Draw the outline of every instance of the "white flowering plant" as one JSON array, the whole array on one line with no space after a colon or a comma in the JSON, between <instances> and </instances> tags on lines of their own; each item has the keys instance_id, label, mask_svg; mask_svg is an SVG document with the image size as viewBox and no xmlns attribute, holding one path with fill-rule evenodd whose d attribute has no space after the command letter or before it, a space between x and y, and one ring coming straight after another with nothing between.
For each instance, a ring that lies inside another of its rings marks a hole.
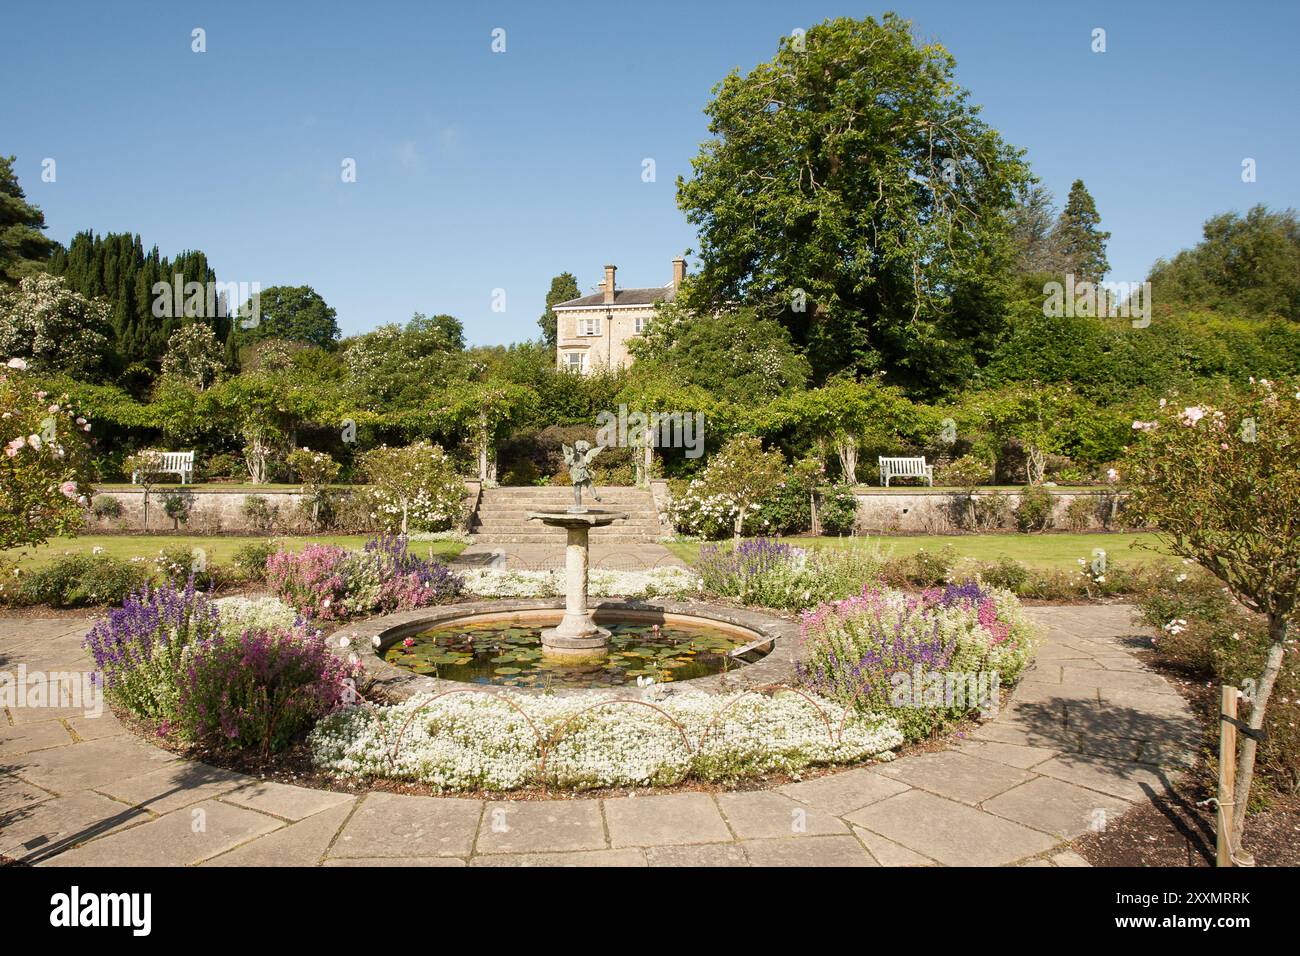
<instances>
[{"instance_id":1,"label":"white flowering plant","mask_svg":"<svg viewBox=\"0 0 1300 956\"><path fill-rule=\"evenodd\" d=\"M843 707L822 698L784 690L771 695L683 693L656 704L608 695L572 697L478 694L419 696L393 707L352 707L321 720L308 738L315 765L342 778L383 778L421 783L442 791L487 790L503 791L543 785L578 790L622 786L670 786L690 779L725 782L772 773L795 775L812 766L890 758L903 739L894 721L874 714L851 712L841 726Z\"/></svg>"},{"instance_id":2,"label":"white flowering plant","mask_svg":"<svg viewBox=\"0 0 1300 956\"><path fill-rule=\"evenodd\" d=\"M292 629L301 621L297 611L273 597L250 598L236 596L215 600L219 616L219 631L224 635L234 637L247 630L267 631Z\"/></svg>"},{"instance_id":3,"label":"white flowering plant","mask_svg":"<svg viewBox=\"0 0 1300 956\"><path fill-rule=\"evenodd\" d=\"M643 570L592 569L589 573L588 592L590 596L639 598L660 597L684 597L698 593L700 586L699 577L687 569L673 565ZM462 573L467 591L481 597L500 598L549 597L561 596L565 593L564 572L560 569L531 570L469 569Z\"/></svg>"},{"instance_id":4,"label":"white flowering plant","mask_svg":"<svg viewBox=\"0 0 1300 956\"><path fill-rule=\"evenodd\" d=\"M362 470L373 484L365 493L371 495L372 517L383 531L405 533L411 530L435 531L448 530L461 519L466 492L463 480L457 473L453 463L440 446L423 441L404 447L381 446L360 456Z\"/></svg>"}]
</instances>

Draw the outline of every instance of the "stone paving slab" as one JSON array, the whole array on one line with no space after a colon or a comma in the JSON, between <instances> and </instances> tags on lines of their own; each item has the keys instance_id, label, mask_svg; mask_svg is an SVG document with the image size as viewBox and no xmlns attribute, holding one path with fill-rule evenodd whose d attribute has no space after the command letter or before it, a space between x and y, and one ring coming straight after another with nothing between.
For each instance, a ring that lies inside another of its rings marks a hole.
<instances>
[{"instance_id":1,"label":"stone paving slab","mask_svg":"<svg viewBox=\"0 0 1300 956\"><path fill-rule=\"evenodd\" d=\"M936 865L934 861L917 852L863 828L855 826L852 830L859 840L881 867L901 867L932 866Z\"/></svg>"},{"instance_id":2,"label":"stone paving slab","mask_svg":"<svg viewBox=\"0 0 1300 956\"><path fill-rule=\"evenodd\" d=\"M569 853L549 853L505 854L474 857L469 863L473 867L647 867L646 852L640 849L627 848L612 850L584 851Z\"/></svg>"},{"instance_id":3,"label":"stone paving slab","mask_svg":"<svg viewBox=\"0 0 1300 956\"><path fill-rule=\"evenodd\" d=\"M1148 794L1164 794L1168 790L1166 773L1149 765L1126 761L1111 760L1075 755L1063 755L1036 766L1036 772L1088 789L1134 801Z\"/></svg>"},{"instance_id":4,"label":"stone paving slab","mask_svg":"<svg viewBox=\"0 0 1300 956\"><path fill-rule=\"evenodd\" d=\"M152 819L152 815L143 810L131 807L91 791L77 791L38 804L27 812L18 811L0 817L0 855L28 861L54 855L75 845Z\"/></svg>"},{"instance_id":5,"label":"stone paving slab","mask_svg":"<svg viewBox=\"0 0 1300 956\"><path fill-rule=\"evenodd\" d=\"M874 867L879 865L854 836L815 836L804 839L772 839L743 841L741 845L753 866L772 867L794 866L799 867L817 866L836 867Z\"/></svg>"},{"instance_id":6,"label":"stone paving slab","mask_svg":"<svg viewBox=\"0 0 1300 956\"><path fill-rule=\"evenodd\" d=\"M985 802L982 809L1002 817L1069 840L1090 830L1104 827L1106 820L1117 816L1129 809L1129 804L1124 800L1058 780L1039 777Z\"/></svg>"},{"instance_id":7,"label":"stone paving slab","mask_svg":"<svg viewBox=\"0 0 1300 956\"><path fill-rule=\"evenodd\" d=\"M1009 766L1027 770L1044 761L1058 755L1060 751L1052 748L1022 745L993 741L969 740L958 745L957 750L979 759L1005 764Z\"/></svg>"},{"instance_id":8,"label":"stone paving slab","mask_svg":"<svg viewBox=\"0 0 1300 956\"><path fill-rule=\"evenodd\" d=\"M347 802L320 811L298 822L285 826L249 843L209 860L205 866L316 866L325 858L332 843L352 812L355 798L348 798Z\"/></svg>"},{"instance_id":9,"label":"stone paving slab","mask_svg":"<svg viewBox=\"0 0 1300 956\"><path fill-rule=\"evenodd\" d=\"M0 773L0 825L3 825L8 815L12 814L21 809L52 798L55 794L9 773Z\"/></svg>"},{"instance_id":10,"label":"stone paving slab","mask_svg":"<svg viewBox=\"0 0 1300 956\"><path fill-rule=\"evenodd\" d=\"M46 866L185 866L199 863L283 826L281 822L265 815L212 801L206 801L191 807L178 810L146 823L98 839L42 862Z\"/></svg>"},{"instance_id":11,"label":"stone paving slab","mask_svg":"<svg viewBox=\"0 0 1300 956\"><path fill-rule=\"evenodd\" d=\"M648 865L652 867L746 867L751 864L741 845L733 843L720 843L682 846L667 846L647 847L644 852Z\"/></svg>"},{"instance_id":12,"label":"stone paving slab","mask_svg":"<svg viewBox=\"0 0 1300 956\"><path fill-rule=\"evenodd\" d=\"M121 723L111 712L106 711L98 716L77 716L66 718L63 722L80 741L94 740L126 733L126 729Z\"/></svg>"},{"instance_id":13,"label":"stone paving slab","mask_svg":"<svg viewBox=\"0 0 1300 956\"><path fill-rule=\"evenodd\" d=\"M72 744L76 741L62 722L56 720L15 726L0 726L0 756L8 756L28 753Z\"/></svg>"},{"instance_id":14,"label":"stone paving slab","mask_svg":"<svg viewBox=\"0 0 1300 956\"><path fill-rule=\"evenodd\" d=\"M835 815L840 816L908 789L908 785L864 768L858 768L780 787L781 792L803 803Z\"/></svg>"},{"instance_id":15,"label":"stone paving slab","mask_svg":"<svg viewBox=\"0 0 1300 956\"><path fill-rule=\"evenodd\" d=\"M263 781L180 759L130 735L110 713L94 719L73 708L14 708L0 712L0 852L21 853L40 865L385 866L838 866L1021 865L1054 867L1088 865L1063 843L1095 821L1165 788L1168 776L1187 766L1198 744L1197 724L1173 688L1144 668L1131 652L1148 640L1131 624L1130 609L1119 605L1027 608L1048 637L1041 653L997 719L977 726L947 751L919 754L761 791L638 795L603 799L498 801L376 793L357 796ZM0 617L0 669L42 662L71 672L89 665L79 647L87 620L12 621Z\"/></svg>"},{"instance_id":16,"label":"stone paving slab","mask_svg":"<svg viewBox=\"0 0 1300 956\"><path fill-rule=\"evenodd\" d=\"M1003 865L1044 852L1059 843L1056 837L1003 819L970 806L920 791L912 790L855 812L846 818L864 828L946 865L963 866Z\"/></svg>"},{"instance_id":17,"label":"stone paving slab","mask_svg":"<svg viewBox=\"0 0 1300 956\"><path fill-rule=\"evenodd\" d=\"M804 805L784 794L768 791L717 794L716 801L728 825L739 839L774 838L794 838L849 833L847 825L831 814Z\"/></svg>"},{"instance_id":18,"label":"stone paving slab","mask_svg":"<svg viewBox=\"0 0 1300 956\"><path fill-rule=\"evenodd\" d=\"M221 794L222 802L231 803L292 821L298 821L340 804L352 804L356 798L349 794L287 785L271 781L251 781Z\"/></svg>"},{"instance_id":19,"label":"stone paving slab","mask_svg":"<svg viewBox=\"0 0 1300 956\"><path fill-rule=\"evenodd\" d=\"M467 799L399 795L379 792L365 795L331 850L330 857L402 857L469 856L482 814L482 801Z\"/></svg>"},{"instance_id":20,"label":"stone paving slab","mask_svg":"<svg viewBox=\"0 0 1300 956\"><path fill-rule=\"evenodd\" d=\"M628 799L604 801L604 806L612 846L645 846L721 842L730 841L731 834L711 797L705 794L683 793L677 794L639 796Z\"/></svg>"},{"instance_id":21,"label":"stone paving slab","mask_svg":"<svg viewBox=\"0 0 1300 956\"><path fill-rule=\"evenodd\" d=\"M594 800L532 802L522 801L505 801L488 804L484 813L476 845L476 853L520 853L603 849L606 845L604 826L599 802Z\"/></svg>"},{"instance_id":22,"label":"stone paving slab","mask_svg":"<svg viewBox=\"0 0 1300 956\"><path fill-rule=\"evenodd\" d=\"M178 759L175 755L131 738L113 737L6 758L14 772L33 783L60 792L82 789L95 789L129 777L142 775Z\"/></svg>"},{"instance_id":23,"label":"stone paving slab","mask_svg":"<svg viewBox=\"0 0 1300 956\"><path fill-rule=\"evenodd\" d=\"M1033 773L1004 764L981 759L956 751L946 751L918 755L883 765L877 772L921 789L974 805L1032 779Z\"/></svg>"},{"instance_id":24,"label":"stone paving slab","mask_svg":"<svg viewBox=\"0 0 1300 956\"><path fill-rule=\"evenodd\" d=\"M253 778L226 770L188 761L176 761L168 766L143 774L109 782L96 787L100 792L133 806L138 806L160 815L221 795L252 782Z\"/></svg>"}]
</instances>

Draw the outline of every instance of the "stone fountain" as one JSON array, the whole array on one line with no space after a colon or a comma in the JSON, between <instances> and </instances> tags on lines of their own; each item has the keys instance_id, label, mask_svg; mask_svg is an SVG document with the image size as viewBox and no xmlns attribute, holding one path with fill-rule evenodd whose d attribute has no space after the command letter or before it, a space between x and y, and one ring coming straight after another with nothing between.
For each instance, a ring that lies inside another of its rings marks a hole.
<instances>
[{"instance_id":1,"label":"stone fountain","mask_svg":"<svg viewBox=\"0 0 1300 956\"><path fill-rule=\"evenodd\" d=\"M567 536L565 569L566 579L565 593L566 603L564 616L558 626L541 630L542 649L545 654L560 657L588 657L604 655L608 649L610 632L594 623L588 608L589 536L592 528L605 526L628 517L626 513L588 508L582 504L582 493L585 487L596 501L602 500L594 493L589 466L603 448L580 440L572 448L564 445L564 455L574 489L574 505L563 511L529 513L528 518L552 527L565 528Z\"/></svg>"}]
</instances>

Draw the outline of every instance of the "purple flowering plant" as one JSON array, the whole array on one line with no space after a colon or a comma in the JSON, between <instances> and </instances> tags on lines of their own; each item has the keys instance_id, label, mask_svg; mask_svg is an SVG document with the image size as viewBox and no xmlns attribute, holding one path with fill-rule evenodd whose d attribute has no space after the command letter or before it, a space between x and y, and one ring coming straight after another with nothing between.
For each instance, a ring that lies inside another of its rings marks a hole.
<instances>
[{"instance_id":1,"label":"purple flowering plant","mask_svg":"<svg viewBox=\"0 0 1300 956\"><path fill-rule=\"evenodd\" d=\"M178 673L177 735L215 750L255 749L265 756L288 745L345 702L360 675L360 664L341 661L330 652L321 632L302 625L288 630L246 630L237 636L208 639L194 646Z\"/></svg>"},{"instance_id":2,"label":"purple flowering plant","mask_svg":"<svg viewBox=\"0 0 1300 956\"><path fill-rule=\"evenodd\" d=\"M182 589L170 583L151 588L147 585L95 623L83 643L95 660L97 670L102 674L106 695L142 719L160 723L174 716L176 708L176 689L174 674L188 647L217 636L219 620L217 608L207 595L196 589L192 577Z\"/></svg>"}]
</instances>

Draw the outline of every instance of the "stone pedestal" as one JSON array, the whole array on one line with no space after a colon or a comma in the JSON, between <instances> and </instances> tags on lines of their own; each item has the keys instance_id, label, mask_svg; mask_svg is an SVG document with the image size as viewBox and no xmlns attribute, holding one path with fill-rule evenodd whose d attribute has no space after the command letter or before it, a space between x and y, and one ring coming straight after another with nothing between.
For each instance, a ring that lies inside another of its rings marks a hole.
<instances>
[{"instance_id":1,"label":"stone pedestal","mask_svg":"<svg viewBox=\"0 0 1300 956\"><path fill-rule=\"evenodd\" d=\"M555 656L581 657L600 656L607 652L610 632L594 624L588 606L589 538L591 528L609 525L616 520L626 519L626 513L596 510L530 513L527 517L553 527L566 528L566 609L560 625L541 631L543 653Z\"/></svg>"}]
</instances>

